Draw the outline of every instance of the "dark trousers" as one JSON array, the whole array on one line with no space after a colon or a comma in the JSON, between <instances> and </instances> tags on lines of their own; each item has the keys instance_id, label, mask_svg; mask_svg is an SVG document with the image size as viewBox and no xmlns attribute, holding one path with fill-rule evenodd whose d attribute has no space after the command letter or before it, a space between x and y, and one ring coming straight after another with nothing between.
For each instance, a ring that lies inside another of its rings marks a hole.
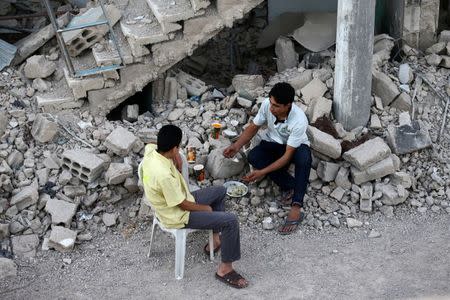
<instances>
[{"instance_id":1,"label":"dark trousers","mask_svg":"<svg viewBox=\"0 0 450 300\"><path fill-rule=\"evenodd\" d=\"M310 149L307 145L301 144L296 150L291 163L295 163L295 177L293 177L287 172L290 164L267 175L279 186L281 190L285 191L293 189L294 191L292 202L297 204L303 207L303 201L306 191L312 162ZM283 156L286 150L286 145L266 141L262 140L260 144L251 150L248 155L248 161L253 167L260 170L268 166Z\"/></svg>"},{"instance_id":2,"label":"dark trousers","mask_svg":"<svg viewBox=\"0 0 450 300\"><path fill-rule=\"evenodd\" d=\"M239 223L237 218L234 214L224 211L224 201L226 194L226 189L222 186L214 186L191 192L198 204L210 205L214 212L190 212L189 220L185 227L185 228L198 229L211 229L216 233L221 232L221 261L227 263L235 261L240 259L240 246Z\"/></svg>"}]
</instances>

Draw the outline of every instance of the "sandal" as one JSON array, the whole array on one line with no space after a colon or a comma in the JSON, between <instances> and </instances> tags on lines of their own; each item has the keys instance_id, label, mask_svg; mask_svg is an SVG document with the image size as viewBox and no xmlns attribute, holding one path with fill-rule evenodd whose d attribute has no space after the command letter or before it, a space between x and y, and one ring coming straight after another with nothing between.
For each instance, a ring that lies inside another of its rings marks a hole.
<instances>
[{"instance_id":1,"label":"sandal","mask_svg":"<svg viewBox=\"0 0 450 300\"><path fill-rule=\"evenodd\" d=\"M217 279L234 288L240 289L248 286L248 283L247 283L243 285L239 285L239 280L244 279L245 281L245 278L243 277L238 273L234 270L228 273L223 276L221 276L216 273L215 276Z\"/></svg>"},{"instance_id":2,"label":"sandal","mask_svg":"<svg viewBox=\"0 0 450 300\"><path fill-rule=\"evenodd\" d=\"M206 256L207 255L209 258L210 253L209 249L208 251L207 248L209 245L209 243L204 246L203 250ZM218 246L217 247L213 249L213 253L216 254L217 254L220 249L220 245Z\"/></svg>"},{"instance_id":3,"label":"sandal","mask_svg":"<svg viewBox=\"0 0 450 300\"><path fill-rule=\"evenodd\" d=\"M299 219L295 220L288 220L286 219L283 225L278 228L278 230L279 234L283 235L287 235L291 234L297 230L298 229L298 225L302 222L304 217L304 213L300 211L300 215ZM291 225L295 225L295 226L292 230L288 231L282 231L287 227L293 226Z\"/></svg>"}]
</instances>

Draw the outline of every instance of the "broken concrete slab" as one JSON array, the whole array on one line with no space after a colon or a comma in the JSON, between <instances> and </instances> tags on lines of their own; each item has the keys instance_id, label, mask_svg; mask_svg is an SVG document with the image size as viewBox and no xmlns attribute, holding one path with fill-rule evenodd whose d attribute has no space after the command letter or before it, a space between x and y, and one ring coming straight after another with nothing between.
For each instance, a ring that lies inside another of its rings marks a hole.
<instances>
[{"instance_id":1,"label":"broken concrete slab","mask_svg":"<svg viewBox=\"0 0 450 300\"><path fill-rule=\"evenodd\" d=\"M400 93L400 92L394 82L385 74L381 72L374 70L372 73L372 92L381 98L384 106L388 106Z\"/></svg>"},{"instance_id":2,"label":"broken concrete slab","mask_svg":"<svg viewBox=\"0 0 450 300\"><path fill-rule=\"evenodd\" d=\"M292 35L296 41L309 50L315 52L319 52L327 49L336 43L336 35L337 17L336 13L320 13L314 12L314 13L305 13L305 21L304 25L295 30Z\"/></svg>"},{"instance_id":3,"label":"broken concrete slab","mask_svg":"<svg viewBox=\"0 0 450 300\"><path fill-rule=\"evenodd\" d=\"M77 232L71 230L60 226L53 226L52 229L49 239L48 244L49 248L52 248L60 252L69 252L73 249L75 242L77 234Z\"/></svg>"},{"instance_id":4,"label":"broken concrete slab","mask_svg":"<svg viewBox=\"0 0 450 300\"><path fill-rule=\"evenodd\" d=\"M10 203L11 206L15 205L19 211L20 211L38 202L39 197L38 188L37 184L33 184L31 185L21 189L18 193L13 196L12 197Z\"/></svg>"},{"instance_id":5,"label":"broken concrete slab","mask_svg":"<svg viewBox=\"0 0 450 300\"><path fill-rule=\"evenodd\" d=\"M298 55L295 50L292 40L286 37L281 36L277 40L275 44L275 53L277 57L277 68L278 72L283 72L284 70L297 67L298 63Z\"/></svg>"},{"instance_id":6,"label":"broken concrete slab","mask_svg":"<svg viewBox=\"0 0 450 300\"><path fill-rule=\"evenodd\" d=\"M400 83L404 84L408 84L411 83L414 78L414 75L412 70L408 63L404 63L399 66L399 71L398 75Z\"/></svg>"},{"instance_id":7,"label":"broken concrete slab","mask_svg":"<svg viewBox=\"0 0 450 300\"><path fill-rule=\"evenodd\" d=\"M234 76L232 80L232 84L236 92L242 97L249 99L255 99L259 94L255 91L259 88L262 88L264 85L264 79L262 75L248 75L240 74Z\"/></svg>"},{"instance_id":8,"label":"broken concrete slab","mask_svg":"<svg viewBox=\"0 0 450 300\"><path fill-rule=\"evenodd\" d=\"M318 166L317 169L317 175L325 182L331 182L335 180L340 168L339 164L329 162L321 161Z\"/></svg>"},{"instance_id":9,"label":"broken concrete slab","mask_svg":"<svg viewBox=\"0 0 450 300\"><path fill-rule=\"evenodd\" d=\"M381 137L377 137L367 141L360 145L344 153L342 156L344 159L360 170L363 170L380 161L386 158L391 155L391 150Z\"/></svg>"},{"instance_id":10,"label":"broken concrete slab","mask_svg":"<svg viewBox=\"0 0 450 300\"><path fill-rule=\"evenodd\" d=\"M132 149L137 140L136 136L123 127L118 127L105 139L104 146L116 154L123 157L127 155Z\"/></svg>"},{"instance_id":11,"label":"broken concrete slab","mask_svg":"<svg viewBox=\"0 0 450 300\"><path fill-rule=\"evenodd\" d=\"M308 126L307 133L309 139L311 144L311 148L325 155L335 159L340 158L342 149L340 142L330 135L312 126Z\"/></svg>"},{"instance_id":12,"label":"broken concrete slab","mask_svg":"<svg viewBox=\"0 0 450 300\"><path fill-rule=\"evenodd\" d=\"M391 155L385 159L373 165L362 171L361 171L354 167L351 167L351 172L354 183L359 185L365 182L377 179L386 176L395 172L399 168L400 162L399 158L395 155Z\"/></svg>"},{"instance_id":13,"label":"broken concrete slab","mask_svg":"<svg viewBox=\"0 0 450 300\"><path fill-rule=\"evenodd\" d=\"M180 70L179 71L176 76L176 79L178 83L186 89L189 95L194 96L200 96L204 93L205 93L207 89L207 85L203 81L192 76Z\"/></svg>"},{"instance_id":14,"label":"broken concrete slab","mask_svg":"<svg viewBox=\"0 0 450 300\"><path fill-rule=\"evenodd\" d=\"M360 211L370 213L368 212L372 212L372 199L360 199Z\"/></svg>"},{"instance_id":15,"label":"broken concrete slab","mask_svg":"<svg viewBox=\"0 0 450 300\"><path fill-rule=\"evenodd\" d=\"M328 89L326 85L319 79L315 78L306 85L306 86L301 89L301 93L306 104L308 104L314 99L320 97L322 97Z\"/></svg>"},{"instance_id":16,"label":"broken concrete slab","mask_svg":"<svg viewBox=\"0 0 450 300\"><path fill-rule=\"evenodd\" d=\"M69 88L71 88L75 99L87 98L87 91L101 89L105 86L105 81L103 75L101 74L96 75L88 76L81 78L75 78L70 76L68 70L64 68L65 79Z\"/></svg>"},{"instance_id":17,"label":"broken concrete slab","mask_svg":"<svg viewBox=\"0 0 450 300\"><path fill-rule=\"evenodd\" d=\"M295 75L289 77L288 82L288 83L292 85L295 90L300 90L313 80L313 76L312 78L313 73L312 70L307 69L302 72L300 72Z\"/></svg>"},{"instance_id":18,"label":"broken concrete slab","mask_svg":"<svg viewBox=\"0 0 450 300\"><path fill-rule=\"evenodd\" d=\"M51 199L46 202L45 211L50 213L51 217L52 223L58 225L62 223L67 227L69 227L73 217L75 215L77 208L76 204L61 200L55 199Z\"/></svg>"},{"instance_id":19,"label":"broken concrete slab","mask_svg":"<svg viewBox=\"0 0 450 300\"><path fill-rule=\"evenodd\" d=\"M388 125L387 140L389 144L393 150L393 152L400 155L413 152L430 147L431 147L432 143L428 130L421 121L414 120L411 125L405 124L407 125L400 126Z\"/></svg>"},{"instance_id":20,"label":"broken concrete slab","mask_svg":"<svg viewBox=\"0 0 450 300\"><path fill-rule=\"evenodd\" d=\"M314 123L317 119L323 116L329 116L331 112L332 108L332 101L328 99L323 97L319 97L312 100L308 108L307 114L309 119L309 123Z\"/></svg>"},{"instance_id":21,"label":"broken concrete slab","mask_svg":"<svg viewBox=\"0 0 450 300\"><path fill-rule=\"evenodd\" d=\"M62 157L63 161L63 168L71 172L75 176L85 182L89 183L96 179L102 172L104 167L105 162L101 158L94 154L90 152L83 149L79 149L75 150L67 150L63 153Z\"/></svg>"},{"instance_id":22,"label":"broken concrete slab","mask_svg":"<svg viewBox=\"0 0 450 300\"><path fill-rule=\"evenodd\" d=\"M426 56L425 57L425 58L428 64L432 66L437 66L441 63L442 59L443 58L439 55L435 54L431 54Z\"/></svg>"},{"instance_id":23,"label":"broken concrete slab","mask_svg":"<svg viewBox=\"0 0 450 300\"><path fill-rule=\"evenodd\" d=\"M445 42L440 42L431 46L425 50L425 53L428 54L436 54L438 55L445 54L446 50L446 47L447 43Z\"/></svg>"},{"instance_id":24,"label":"broken concrete slab","mask_svg":"<svg viewBox=\"0 0 450 300\"><path fill-rule=\"evenodd\" d=\"M84 50L89 48L96 43L100 41L110 28L106 24L93 27L90 27L77 30L63 32L62 36L68 48L69 55L73 57L77 56ZM73 17L67 26L68 28L90 23L92 23L104 20L103 12L101 6L96 6L98 7L91 8L82 14ZM121 17L121 11L113 5L105 5L106 14L110 24L113 26L118 22Z\"/></svg>"},{"instance_id":25,"label":"broken concrete slab","mask_svg":"<svg viewBox=\"0 0 450 300\"><path fill-rule=\"evenodd\" d=\"M411 110L412 102L411 98L407 93L403 92L392 102L390 106L398 109L404 111L409 111Z\"/></svg>"},{"instance_id":26,"label":"broken concrete slab","mask_svg":"<svg viewBox=\"0 0 450 300\"><path fill-rule=\"evenodd\" d=\"M62 96L60 97L52 95L37 95L36 100L38 108L40 108L45 112L53 112L63 110L65 109L78 108L82 106L84 102L83 100L75 100L73 95Z\"/></svg>"},{"instance_id":27,"label":"broken concrete slab","mask_svg":"<svg viewBox=\"0 0 450 300\"><path fill-rule=\"evenodd\" d=\"M105 173L105 179L108 184L113 185L123 183L126 179L127 178L132 177L133 173L133 168L129 165L125 163L111 163L108 169Z\"/></svg>"},{"instance_id":28,"label":"broken concrete slab","mask_svg":"<svg viewBox=\"0 0 450 300\"><path fill-rule=\"evenodd\" d=\"M380 119L377 114L373 114L371 115L370 124L370 128L373 129L381 129L382 127L382 125Z\"/></svg>"},{"instance_id":29,"label":"broken concrete slab","mask_svg":"<svg viewBox=\"0 0 450 300\"><path fill-rule=\"evenodd\" d=\"M28 58L24 68L24 75L28 78L32 79L37 78L45 78L51 75L55 71L57 66L54 62L50 61L47 60L44 55L35 55L29 58Z\"/></svg>"},{"instance_id":30,"label":"broken concrete slab","mask_svg":"<svg viewBox=\"0 0 450 300\"><path fill-rule=\"evenodd\" d=\"M105 226L110 227L115 225L117 220L117 214L113 213L104 213L102 216L102 220L105 225Z\"/></svg>"},{"instance_id":31,"label":"broken concrete slab","mask_svg":"<svg viewBox=\"0 0 450 300\"><path fill-rule=\"evenodd\" d=\"M385 184L387 185L381 185L377 186L376 190L381 191L383 194L381 201L384 205L387 205L392 206L400 204L406 201L406 200L409 195L409 193L402 185L394 186L390 184Z\"/></svg>"},{"instance_id":32,"label":"broken concrete slab","mask_svg":"<svg viewBox=\"0 0 450 300\"><path fill-rule=\"evenodd\" d=\"M58 132L58 125L56 121L52 115L48 114L38 114L34 122L31 130L31 134L35 140L41 143L45 143L51 141L55 136Z\"/></svg>"},{"instance_id":33,"label":"broken concrete slab","mask_svg":"<svg viewBox=\"0 0 450 300\"><path fill-rule=\"evenodd\" d=\"M34 234L30 234L26 235L22 235L16 236L11 237L11 244L14 255L24 257L35 257L36 253L36 249L39 244L39 239L38 235Z\"/></svg>"},{"instance_id":34,"label":"broken concrete slab","mask_svg":"<svg viewBox=\"0 0 450 300\"><path fill-rule=\"evenodd\" d=\"M156 18L160 24L172 23L184 20L189 19L195 16L195 13L191 5L191 1L187 0L175 0L171 1L159 0L146 0L153 13Z\"/></svg>"}]
</instances>

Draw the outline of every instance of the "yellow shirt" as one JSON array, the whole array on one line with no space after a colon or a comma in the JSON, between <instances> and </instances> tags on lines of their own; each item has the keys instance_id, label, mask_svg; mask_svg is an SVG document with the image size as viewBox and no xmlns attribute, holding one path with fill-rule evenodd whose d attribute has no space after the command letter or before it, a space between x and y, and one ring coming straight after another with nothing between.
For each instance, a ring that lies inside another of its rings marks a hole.
<instances>
[{"instance_id":1,"label":"yellow shirt","mask_svg":"<svg viewBox=\"0 0 450 300\"><path fill-rule=\"evenodd\" d=\"M177 206L185 200L195 202L194 198L189 191L188 187L182 175L176 168L172 160L168 159L160 154L156 150L157 146L153 144L148 144L145 149L142 171L143 175L142 181L147 199L149 199L151 205L154 209L159 220L168 228L183 228L188 223L189 217L189 211L183 210Z\"/></svg>"}]
</instances>

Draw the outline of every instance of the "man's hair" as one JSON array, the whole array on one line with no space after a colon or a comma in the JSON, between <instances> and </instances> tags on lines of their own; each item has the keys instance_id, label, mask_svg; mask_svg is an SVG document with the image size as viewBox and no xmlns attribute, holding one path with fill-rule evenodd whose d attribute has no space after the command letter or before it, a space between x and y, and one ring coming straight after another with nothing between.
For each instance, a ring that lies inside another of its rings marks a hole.
<instances>
[{"instance_id":1,"label":"man's hair","mask_svg":"<svg viewBox=\"0 0 450 300\"><path fill-rule=\"evenodd\" d=\"M158 133L157 138L157 151L163 153L169 151L175 147L180 145L182 138L182 132L180 128L174 125L166 125L162 127Z\"/></svg>"},{"instance_id":2,"label":"man's hair","mask_svg":"<svg viewBox=\"0 0 450 300\"><path fill-rule=\"evenodd\" d=\"M288 83L284 82L280 82L280 83L275 84L269 93L269 97L273 97L277 103L286 105L294 102L295 91L293 87Z\"/></svg>"}]
</instances>

